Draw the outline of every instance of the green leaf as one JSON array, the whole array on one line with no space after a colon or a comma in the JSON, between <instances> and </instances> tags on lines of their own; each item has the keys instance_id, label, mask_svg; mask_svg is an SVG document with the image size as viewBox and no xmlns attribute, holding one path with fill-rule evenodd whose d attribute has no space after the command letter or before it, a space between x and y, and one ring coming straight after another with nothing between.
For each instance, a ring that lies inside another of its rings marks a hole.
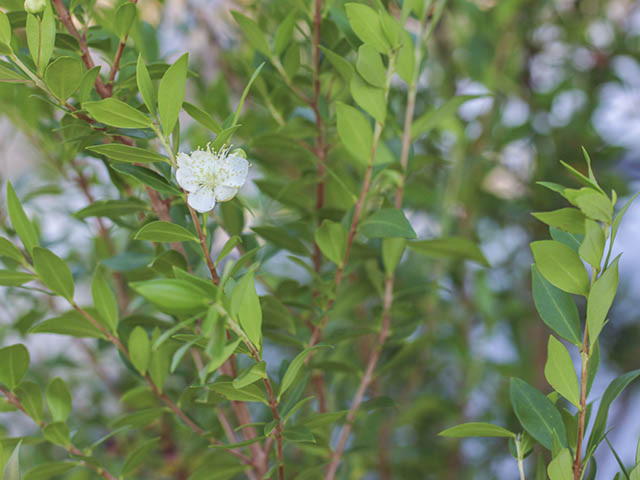
<instances>
[{"instance_id":1,"label":"green leaf","mask_svg":"<svg viewBox=\"0 0 640 480\"><path fill-rule=\"evenodd\" d=\"M107 157L118 162L137 163L144 163L167 162L167 158L166 157L155 152L136 147L114 143L110 144L97 145L86 147L87 150Z\"/></svg>"},{"instance_id":2,"label":"green leaf","mask_svg":"<svg viewBox=\"0 0 640 480\"><path fill-rule=\"evenodd\" d=\"M152 115L156 115L156 92L147 67L142 58L142 53L140 53L138 57L136 69L136 82L142 98L147 108Z\"/></svg>"},{"instance_id":3,"label":"green leaf","mask_svg":"<svg viewBox=\"0 0 640 480\"><path fill-rule=\"evenodd\" d=\"M544 370L545 376L551 387L580 410L579 386L577 377L571 357L564 345L553 336L550 335L548 345L548 355Z\"/></svg>"},{"instance_id":4,"label":"green leaf","mask_svg":"<svg viewBox=\"0 0 640 480\"><path fill-rule=\"evenodd\" d=\"M293 253L301 255L308 255L309 253L307 248L298 237L290 235L287 232L280 228L269 226L257 226L251 228L253 231L266 240L281 248L291 251Z\"/></svg>"},{"instance_id":5,"label":"green leaf","mask_svg":"<svg viewBox=\"0 0 640 480\"><path fill-rule=\"evenodd\" d=\"M603 230L598 223L589 219L585 219L585 237L579 248L579 255L596 270L600 270L606 239Z\"/></svg>"},{"instance_id":6,"label":"green leaf","mask_svg":"<svg viewBox=\"0 0 640 480\"><path fill-rule=\"evenodd\" d=\"M467 101L486 96L487 95L461 95L450 99L435 109L428 110L414 121L411 128L411 138L414 139L426 133L437 126L443 123L456 114L461 105Z\"/></svg>"},{"instance_id":7,"label":"green leaf","mask_svg":"<svg viewBox=\"0 0 640 480\"><path fill-rule=\"evenodd\" d=\"M51 6L48 5L41 18L31 14L27 14L26 25L27 42L31 56L39 74L41 74L47 66L51 57L54 48L56 31L55 26L55 21Z\"/></svg>"},{"instance_id":8,"label":"green leaf","mask_svg":"<svg viewBox=\"0 0 640 480\"><path fill-rule=\"evenodd\" d=\"M570 233L583 234L585 233L585 216L581 211L575 208L564 208L547 212L541 212L531 213L534 217L546 224Z\"/></svg>"},{"instance_id":9,"label":"green leaf","mask_svg":"<svg viewBox=\"0 0 640 480\"><path fill-rule=\"evenodd\" d=\"M586 186L599 191L602 192L602 190L597 183L595 183L571 166L564 161L560 161L561 164L581 183ZM590 165L589 168L590 170Z\"/></svg>"},{"instance_id":10,"label":"green leaf","mask_svg":"<svg viewBox=\"0 0 640 480\"><path fill-rule=\"evenodd\" d=\"M238 318L240 325L254 346L259 350L262 338L262 313L258 296L255 289L254 271L251 271L242 277L235 287L231 295L231 313Z\"/></svg>"},{"instance_id":11,"label":"green leaf","mask_svg":"<svg viewBox=\"0 0 640 480\"><path fill-rule=\"evenodd\" d=\"M232 386L237 389L241 389L246 386L251 384L263 378L267 378L266 369L266 363L263 361L261 361L252 365L239 374L237 378L232 381Z\"/></svg>"},{"instance_id":12,"label":"green leaf","mask_svg":"<svg viewBox=\"0 0 640 480\"><path fill-rule=\"evenodd\" d=\"M435 239L408 242L409 248L421 254L436 258L451 258L456 259L471 260L485 266L490 266L487 260L477 244L470 239L465 237L451 236L453 237L443 237Z\"/></svg>"},{"instance_id":13,"label":"green leaf","mask_svg":"<svg viewBox=\"0 0 640 480\"><path fill-rule=\"evenodd\" d=\"M152 123L152 119L143 113L129 105L119 100L110 97L99 101L90 101L82 103L82 109L88 112L88 114L97 121L107 125L119 128L146 128L150 127Z\"/></svg>"},{"instance_id":14,"label":"green leaf","mask_svg":"<svg viewBox=\"0 0 640 480\"><path fill-rule=\"evenodd\" d=\"M570 189L566 189L565 193L570 202L578 207L589 218L611 224L613 212L613 207L608 197L604 194L590 188L582 188L573 194L569 194Z\"/></svg>"},{"instance_id":15,"label":"green leaf","mask_svg":"<svg viewBox=\"0 0 640 480\"><path fill-rule=\"evenodd\" d=\"M69 416L72 410L72 397L68 386L62 378L56 377L49 382L46 391L46 400L48 408L54 422L65 422Z\"/></svg>"},{"instance_id":16,"label":"green leaf","mask_svg":"<svg viewBox=\"0 0 640 480\"><path fill-rule=\"evenodd\" d=\"M130 285L135 291L148 300L161 310L170 313L180 314L183 313L194 313L205 309L209 300L207 292L203 289L198 287L191 282L181 279L155 279L144 281L131 283Z\"/></svg>"},{"instance_id":17,"label":"green leaf","mask_svg":"<svg viewBox=\"0 0 640 480\"><path fill-rule=\"evenodd\" d=\"M315 233L315 240L322 253L331 261L338 265L342 265L346 248L347 234L346 230L342 224L325 219Z\"/></svg>"},{"instance_id":18,"label":"green leaf","mask_svg":"<svg viewBox=\"0 0 640 480\"><path fill-rule=\"evenodd\" d=\"M168 68L160 82L158 92L158 109L160 120L164 134L167 136L172 132L177 120L184 101L187 73L188 59L189 56L187 52L179 58L175 63Z\"/></svg>"},{"instance_id":19,"label":"green leaf","mask_svg":"<svg viewBox=\"0 0 640 480\"><path fill-rule=\"evenodd\" d=\"M72 275L66 263L49 250L41 247L35 247L33 251L33 257L34 267L41 281L55 293L65 298L71 302L73 301L74 287L74 283Z\"/></svg>"},{"instance_id":20,"label":"green leaf","mask_svg":"<svg viewBox=\"0 0 640 480\"><path fill-rule=\"evenodd\" d=\"M26 83L30 80L22 74L14 70L3 65L0 65L0 82L9 83ZM0 53L2 50L2 48L5 48L3 44L0 41ZM0 11L0 18L3 13ZM5 47L8 49L10 47Z\"/></svg>"},{"instance_id":21,"label":"green leaf","mask_svg":"<svg viewBox=\"0 0 640 480\"><path fill-rule=\"evenodd\" d=\"M266 37L256 22L237 11L231 11L231 14L242 30L249 44L267 57L271 57L271 53L269 47L269 43L266 38Z\"/></svg>"},{"instance_id":22,"label":"green leaf","mask_svg":"<svg viewBox=\"0 0 640 480\"><path fill-rule=\"evenodd\" d=\"M457 438L476 437L500 437L517 438L516 434L502 427L487 423L471 422L469 423L461 424L447 429L439 433L440 436Z\"/></svg>"},{"instance_id":23,"label":"green leaf","mask_svg":"<svg viewBox=\"0 0 640 480\"><path fill-rule=\"evenodd\" d=\"M202 110L196 106L188 102L183 102L183 108L186 113L199 123L214 133L219 134L222 130L222 128L218 122L208 113Z\"/></svg>"},{"instance_id":24,"label":"green leaf","mask_svg":"<svg viewBox=\"0 0 640 480\"><path fill-rule=\"evenodd\" d=\"M234 132L235 130L230 129L238 126L238 120L247 96L253 84L257 78L261 71L264 66L264 61L256 69L251 76L241 96L233 116L231 128L227 129L220 134L216 139L214 146L216 150L224 146L219 142L226 142L227 139L224 137L224 133L228 131Z\"/></svg>"},{"instance_id":25,"label":"green leaf","mask_svg":"<svg viewBox=\"0 0 640 480\"><path fill-rule=\"evenodd\" d=\"M311 429L315 428L322 427L328 424L334 424L347 415L348 411L344 410L340 411L316 414L305 420L301 423Z\"/></svg>"},{"instance_id":26,"label":"green leaf","mask_svg":"<svg viewBox=\"0 0 640 480\"><path fill-rule=\"evenodd\" d=\"M170 195L181 195L182 193L177 187L170 183L163 177L151 169L140 166L127 163L115 162L109 166L118 172L128 176L139 181L145 185L150 187L158 192Z\"/></svg>"},{"instance_id":27,"label":"green leaf","mask_svg":"<svg viewBox=\"0 0 640 480\"><path fill-rule=\"evenodd\" d=\"M39 243L38 236L34 227L27 217L19 200L10 182L7 182L7 210L13 227L20 238L26 250L31 254L33 250Z\"/></svg>"},{"instance_id":28,"label":"green leaf","mask_svg":"<svg viewBox=\"0 0 640 480\"><path fill-rule=\"evenodd\" d=\"M0 11L0 44L4 44L8 47L11 43L12 34L12 30L10 22L6 14L2 11Z\"/></svg>"},{"instance_id":29,"label":"green leaf","mask_svg":"<svg viewBox=\"0 0 640 480\"><path fill-rule=\"evenodd\" d=\"M23 381L15 390L15 394L25 410L28 416L39 424L42 420L44 409L41 391L39 385L34 382L28 381Z\"/></svg>"},{"instance_id":30,"label":"green leaf","mask_svg":"<svg viewBox=\"0 0 640 480\"><path fill-rule=\"evenodd\" d=\"M386 69L383 64L381 56L375 48L369 44L364 43L358 50L358 54L356 68L359 74L370 84L375 87L385 88L386 84Z\"/></svg>"},{"instance_id":31,"label":"green leaf","mask_svg":"<svg viewBox=\"0 0 640 480\"><path fill-rule=\"evenodd\" d=\"M119 320L118 307L115 296L109 284L102 268L98 267L94 274L91 288L94 305L100 316L108 326L110 332L116 332Z\"/></svg>"},{"instance_id":32,"label":"green leaf","mask_svg":"<svg viewBox=\"0 0 640 480\"><path fill-rule=\"evenodd\" d=\"M290 12L280 24L276 32L274 39L274 45L273 50L275 55L277 56L281 55L292 40L296 22L296 11L295 9Z\"/></svg>"},{"instance_id":33,"label":"green leaf","mask_svg":"<svg viewBox=\"0 0 640 480\"><path fill-rule=\"evenodd\" d=\"M240 389L237 389L233 386L231 381L218 381L207 386L212 391L221 395L227 399L232 401L257 402L267 404L264 393L257 386L252 384Z\"/></svg>"},{"instance_id":34,"label":"green leaf","mask_svg":"<svg viewBox=\"0 0 640 480\"><path fill-rule=\"evenodd\" d=\"M594 283L587 301L587 322L590 340L592 344L596 341L605 322L607 314L613 302L618 285L618 264L620 256L618 256L610 265L607 269Z\"/></svg>"},{"instance_id":35,"label":"green leaf","mask_svg":"<svg viewBox=\"0 0 640 480\"><path fill-rule=\"evenodd\" d=\"M612 243L615 240L621 221L631 204L640 193L640 191L631 197L625 204L623 208L615 215L612 225L611 230L611 239Z\"/></svg>"},{"instance_id":36,"label":"green leaf","mask_svg":"<svg viewBox=\"0 0 640 480\"><path fill-rule=\"evenodd\" d=\"M20 452L21 448L22 440L20 440L14 450L7 462L2 476L2 480L21 480L20 467Z\"/></svg>"},{"instance_id":37,"label":"green leaf","mask_svg":"<svg viewBox=\"0 0 640 480\"><path fill-rule=\"evenodd\" d=\"M396 58L396 70L398 74L407 84L411 85L414 81L413 77L415 69L415 48L410 33L403 29L401 35L402 45L398 51Z\"/></svg>"},{"instance_id":38,"label":"green leaf","mask_svg":"<svg viewBox=\"0 0 640 480\"><path fill-rule=\"evenodd\" d=\"M358 73L352 76L350 83L350 92L355 102L364 110L368 113L380 124L384 124L385 122L387 108L385 94L383 88L374 87L366 82Z\"/></svg>"},{"instance_id":39,"label":"green leaf","mask_svg":"<svg viewBox=\"0 0 640 480\"><path fill-rule=\"evenodd\" d=\"M354 73L354 69L350 62L341 56L330 50L320 45L320 47L327 59L331 64L337 73L344 79L348 85ZM342 105L339 101L337 104L338 108L341 104Z\"/></svg>"},{"instance_id":40,"label":"green leaf","mask_svg":"<svg viewBox=\"0 0 640 480\"><path fill-rule=\"evenodd\" d=\"M4 237L0 237L0 256L4 256L12 259L20 263L24 263L24 258L20 250Z\"/></svg>"},{"instance_id":41,"label":"green leaf","mask_svg":"<svg viewBox=\"0 0 640 480\"><path fill-rule=\"evenodd\" d=\"M51 423L45 426L42 432L45 439L54 444L66 447L70 444L70 434L69 427L65 423L59 422L54 422L56 423Z\"/></svg>"},{"instance_id":42,"label":"green leaf","mask_svg":"<svg viewBox=\"0 0 640 480\"><path fill-rule=\"evenodd\" d=\"M342 143L350 153L361 163L365 165L369 163L372 156L373 140L373 133L369 122L365 116L355 108L338 101L336 105L337 125L338 134Z\"/></svg>"},{"instance_id":43,"label":"green leaf","mask_svg":"<svg viewBox=\"0 0 640 480\"><path fill-rule=\"evenodd\" d=\"M115 20L114 25L116 34L122 42L128 34L137 16L137 8L135 3L128 2L119 6L115 14Z\"/></svg>"},{"instance_id":44,"label":"green leaf","mask_svg":"<svg viewBox=\"0 0 640 480\"><path fill-rule=\"evenodd\" d=\"M577 308L573 299L570 295L557 288L544 278L535 264L532 264L532 286L534 302L540 316L544 323L555 332L565 339L578 346L582 345L579 316Z\"/></svg>"},{"instance_id":45,"label":"green leaf","mask_svg":"<svg viewBox=\"0 0 640 480\"><path fill-rule=\"evenodd\" d=\"M35 279L35 276L31 274L17 271L0 270L0 286L19 286Z\"/></svg>"},{"instance_id":46,"label":"green leaf","mask_svg":"<svg viewBox=\"0 0 640 480\"><path fill-rule=\"evenodd\" d=\"M309 355L319 348L327 348L327 345L315 345L315 346L307 348L298 354L294 358L289 365L283 377L277 399L279 403L282 396L293 384L300 371Z\"/></svg>"},{"instance_id":47,"label":"green leaf","mask_svg":"<svg viewBox=\"0 0 640 480\"><path fill-rule=\"evenodd\" d=\"M346 3L345 8L349 22L354 32L360 39L364 43L370 44L381 53L388 54L391 47L384 33L381 23L380 18L375 10L366 5L358 3Z\"/></svg>"},{"instance_id":48,"label":"green leaf","mask_svg":"<svg viewBox=\"0 0 640 480\"><path fill-rule=\"evenodd\" d=\"M132 473L149 457L151 453L157 446L160 441L160 437L156 437L143 443L128 454L126 458L120 474L121 477Z\"/></svg>"},{"instance_id":49,"label":"green leaf","mask_svg":"<svg viewBox=\"0 0 640 480\"><path fill-rule=\"evenodd\" d=\"M549 476L549 480L571 480L574 478L573 471L573 461L570 450L564 447L560 452L548 465L547 472Z\"/></svg>"},{"instance_id":50,"label":"green leaf","mask_svg":"<svg viewBox=\"0 0 640 480\"><path fill-rule=\"evenodd\" d=\"M197 337L183 345L175 352L171 361L170 368L170 372L172 373L176 370L185 354L198 342L199 338Z\"/></svg>"},{"instance_id":51,"label":"green leaf","mask_svg":"<svg viewBox=\"0 0 640 480\"><path fill-rule=\"evenodd\" d=\"M73 95L79 87L82 81L84 74L84 70L82 62L78 59L72 57L64 56L58 58L47 67L44 76L45 83L54 96L63 102Z\"/></svg>"},{"instance_id":52,"label":"green leaf","mask_svg":"<svg viewBox=\"0 0 640 480\"><path fill-rule=\"evenodd\" d=\"M211 373L219 368L236 350L238 346L242 341L241 337L237 339L224 346L220 352L212 351L211 361L209 363L207 367L207 372Z\"/></svg>"},{"instance_id":53,"label":"green leaf","mask_svg":"<svg viewBox=\"0 0 640 480\"><path fill-rule=\"evenodd\" d=\"M141 375L145 374L148 368L151 354L151 347L149 338L147 332L142 327L138 326L131 333L128 342L128 346L131 362L135 368L139 371Z\"/></svg>"},{"instance_id":54,"label":"green leaf","mask_svg":"<svg viewBox=\"0 0 640 480\"><path fill-rule=\"evenodd\" d=\"M611 382L605 391L602 397L589 439L586 452L591 452L604 438L610 406L613 402L631 382L640 376L640 368L626 373L618 377Z\"/></svg>"},{"instance_id":55,"label":"green leaf","mask_svg":"<svg viewBox=\"0 0 640 480\"><path fill-rule=\"evenodd\" d=\"M416 238L416 234L408 220L406 218L402 210L393 208L385 208L375 212L364 220L360 225L359 231L370 238L387 238L391 237L412 238Z\"/></svg>"},{"instance_id":56,"label":"green leaf","mask_svg":"<svg viewBox=\"0 0 640 480\"><path fill-rule=\"evenodd\" d=\"M130 199L128 200L108 200L98 201L74 213L73 216L78 219L83 219L91 217L99 217L116 218L126 215L134 214L142 211L149 210L149 207L142 201L135 199Z\"/></svg>"},{"instance_id":57,"label":"green leaf","mask_svg":"<svg viewBox=\"0 0 640 480\"><path fill-rule=\"evenodd\" d=\"M554 432L557 436L562 446L567 446L567 435L561 415L552 402L548 398L526 382L518 378L512 378L510 385L510 393L512 405L517 417L521 424L528 433L542 445L550 451L552 448Z\"/></svg>"},{"instance_id":58,"label":"green leaf","mask_svg":"<svg viewBox=\"0 0 640 480\"><path fill-rule=\"evenodd\" d=\"M145 240L155 242L175 242L190 241L199 242L198 237L183 227L174 223L163 221L154 221L145 225L134 235L134 239L139 240Z\"/></svg>"},{"instance_id":59,"label":"green leaf","mask_svg":"<svg viewBox=\"0 0 640 480\"><path fill-rule=\"evenodd\" d=\"M586 296L588 295L589 287L589 278L586 270L578 255L569 247L559 242L552 240L544 240L531 243L531 248L534 259L541 274L555 286L566 292Z\"/></svg>"},{"instance_id":60,"label":"green leaf","mask_svg":"<svg viewBox=\"0 0 640 480\"><path fill-rule=\"evenodd\" d=\"M81 338L106 338L104 334L93 325L78 312L74 309L59 316L47 319L37 324L30 329L28 333L50 333L64 335Z\"/></svg>"},{"instance_id":61,"label":"green leaf","mask_svg":"<svg viewBox=\"0 0 640 480\"><path fill-rule=\"evenodd\" d=\"M406 239L402 238L397 238L389 237L382 240L382 259L386 274L389 275L393 273L401 259L406 246Z\"/></svg>"},{"instance_id":62,"label":"green leaf","mask_svg":"<svg viewBox=\"0 0 640 480\"><path fill-rule=\"evenodd\" d=\"M289 442L298 443L317 443L314 436L310 429L304 426L296 426L294 427L286 428L282 433L283 438Z\"/></svg>"},{"instance_id":63,"label":"green leaf","mask_svg":"<svg viewBox=\"0 0 640 480\"><path fill-rule=\"evenodd\" d=\"M81 465L81 462L67 461L57 461L53 462L50 462L39 465L29 470L24 476L23 480L47 480L54 477L58 477Z\"/></svg>"},{"instance_id":64,"label":"green leaf","mask_svg":"<svg viewBox=\"0 0 640 480\"><path fill-rule=\"evenodd\" d=\"M0 365L3 365L0 369L0 383L4 384L11 392L19 384L28 371L30 359L28 351L24 345L20 344L17 344L6 347L0 349Z\"/></svg>"},{"instance_id":65,"label":"green leaf","mask_svg":"<svg viewBox=\"0 0 640 480\"><path fill-rule=\"evenodd\" d=\"M233 235L227 240L215 259L214 266L217 266L217 264L229 255L235 246L242 243L242 239L237 235Z\"/></svg>"}]
</instances>

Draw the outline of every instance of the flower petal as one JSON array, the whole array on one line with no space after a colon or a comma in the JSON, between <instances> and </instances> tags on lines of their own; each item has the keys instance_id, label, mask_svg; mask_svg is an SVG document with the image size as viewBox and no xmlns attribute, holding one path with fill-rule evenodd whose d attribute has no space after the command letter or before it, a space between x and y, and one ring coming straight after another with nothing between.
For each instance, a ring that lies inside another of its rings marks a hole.
<instances>
[{"instance_id":1,"label":"flower petal","mask_svg":"<svg viewBox=\"0 0 640 480\"><path fill-rule=\"evenodd\" d=\"M218 202L223 202L231 200L238 192L238 187L231 187L223 185L216 185L214 191L215 197Z\"/></svg>"},{"instance_id":2,"label":"flower petal","mask_svg":"<svg viewBox=\"0 0 640 480\"><path fill-rule=\"evenodd\" d=\"M190 166L196 177L198 177L203 184L208 182L214 171L214 165L216 160L215 155L208 151L198 150L191 153L191 162Z\"/></svg>"},{"instance_id":3,"label":"flower petal","mask_svg":"<svg viewBox=\"0 0 640 480\"><path fill-rule=\"evenodd\" d=\"M190 167L192 163L192 159L189 155L182 152L178 152L177 159L178 167L182 168L185 167Z\"/></svg>"},{"instance_id":4,"label":"flower petal","mask_svg":"<svg viewBox=\"0 0 640 480\"><path fill-rule=\"evenodd\" d=\"M214 193L212 190L206 187L202 187L197 190L193 192L188 194L188 203L192 208L201 213L207 212L213 209L216 203Z\"/></svg>"},{"instance_id":5,"label":"flower petal","mask_svg":"<svg viewBox=\"0 0 640 480\"><path fill-rule=\"evenodd\" d=\"M187 166L180 166L176 171L176 178L179 185L186 191L191 192L197 190L200 184L192 169Z\"/></svg>"},{"instance_id":6,"label":"flower petal","mask_svg":"<svg viewBox=\"0 0 640 480\"><path fill-rule=\"evenodd\" d=\"M232 154L221 159L215 164L216 170L215 172L217 180L217 184L232 187L240 187L245 183L248 173L249 164L245 158L238 154Z\"/></svg>"}]
</instances>

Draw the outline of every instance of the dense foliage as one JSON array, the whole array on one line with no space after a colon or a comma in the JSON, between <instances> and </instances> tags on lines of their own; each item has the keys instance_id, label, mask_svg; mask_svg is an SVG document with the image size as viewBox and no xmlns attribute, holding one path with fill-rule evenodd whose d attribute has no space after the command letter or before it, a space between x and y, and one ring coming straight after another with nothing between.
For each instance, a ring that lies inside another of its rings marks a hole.
<instances>
[{"instance_id":1,"label":"dense foliage","mask_svg":"<svg viewBox=\"0 0 640 480\"><path fill-rule=\"evenodd\" d=\"M238 31L232 40L222 39L210 12L189 1L179 20L171 19L171 2L59 0L0 0L0 100L3 115L40 151L42 165L6 185L0 220L0 283L7 324L0 329L0 419L0 469L8 479L161 478L195 479L272 478L479 478L508 477L566 479L599 478L594 454L611 427L609 408L640 373L632 343L615 336L622 326L606 320L618 287L618 258L612 255L613 243L630 200L618 214L613 209L627 188L608 166L618 153L610 129L596 133L590 120L604 107L594 92L615 80L615 61L633 49L635 34L618 13L594 2L468 1L423 0L353 2L312 0L259 1L222 10ZM188 51L165 32L172 21L183 22L178 30L205 30L206 43ZM604 392L590 392L600 361L621 372ZM612 445L618 478L638 479L640 456L622 460ZM510 442L462 443L445 437L507 437Z\"/></svg>"}]
</instances>

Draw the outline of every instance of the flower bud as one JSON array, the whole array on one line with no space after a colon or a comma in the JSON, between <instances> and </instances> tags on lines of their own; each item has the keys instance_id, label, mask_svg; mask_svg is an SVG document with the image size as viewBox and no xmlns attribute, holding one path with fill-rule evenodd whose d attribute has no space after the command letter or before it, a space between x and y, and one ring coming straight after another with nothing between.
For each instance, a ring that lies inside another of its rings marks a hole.
<instances>
[{"instance_id":1,"label":"flower bud","mask_svg":"<svg viewBox=\"0 0 640 480\"><path fill-rule=\"evenodd\" d=\"M48 0L25 0L24 7L27 12L31 14L36 14L41 12L45 10Z\"/></svg>"},{"instance_id":2,"label":"flower bud","mask_svg":"<svg viewBox=\"0 0 640 480\"><path fill-rule=\"evenodd\" d=\"M229 153L232 155L237 155L241 157L246 159L247 157L246 153L243 149L239 148L236 148Z\"/></svg>"}]
</instances>

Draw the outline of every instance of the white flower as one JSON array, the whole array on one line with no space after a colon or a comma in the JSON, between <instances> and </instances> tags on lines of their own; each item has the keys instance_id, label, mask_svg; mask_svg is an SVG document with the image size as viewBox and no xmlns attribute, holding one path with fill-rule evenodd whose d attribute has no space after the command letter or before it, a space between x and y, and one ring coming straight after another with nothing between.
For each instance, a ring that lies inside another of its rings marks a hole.
<instances>
[{"instance_id":1,"label":"white flower","mask_svg":"<svg viewBox=\"0 0 640 480\"><path fill-rule=\"evenodd\" d=\"M24 5L25 10L29 13L34 14L40 13L46 8L47 0L25 0Z\"/></svg>"},{"instance_id":2,"label":"white flower","mask_svg":"<svg viewBox=\"0 0 640 480\"><path fill-rule=\"evenodd\" d=\"M239 189L246 181L249 165L242 150L238 149L230 152L230 148L225 148L213 153L208 145L206 150L197 150L188 155L182 152L178 154L177 159L178 167L176 171L176 177L179 184L188 194L187 200L189 205L198 212L203 213L213 209L217 201L222 202L231 200L237 193Z\"/></svg>"}]
</instances>

